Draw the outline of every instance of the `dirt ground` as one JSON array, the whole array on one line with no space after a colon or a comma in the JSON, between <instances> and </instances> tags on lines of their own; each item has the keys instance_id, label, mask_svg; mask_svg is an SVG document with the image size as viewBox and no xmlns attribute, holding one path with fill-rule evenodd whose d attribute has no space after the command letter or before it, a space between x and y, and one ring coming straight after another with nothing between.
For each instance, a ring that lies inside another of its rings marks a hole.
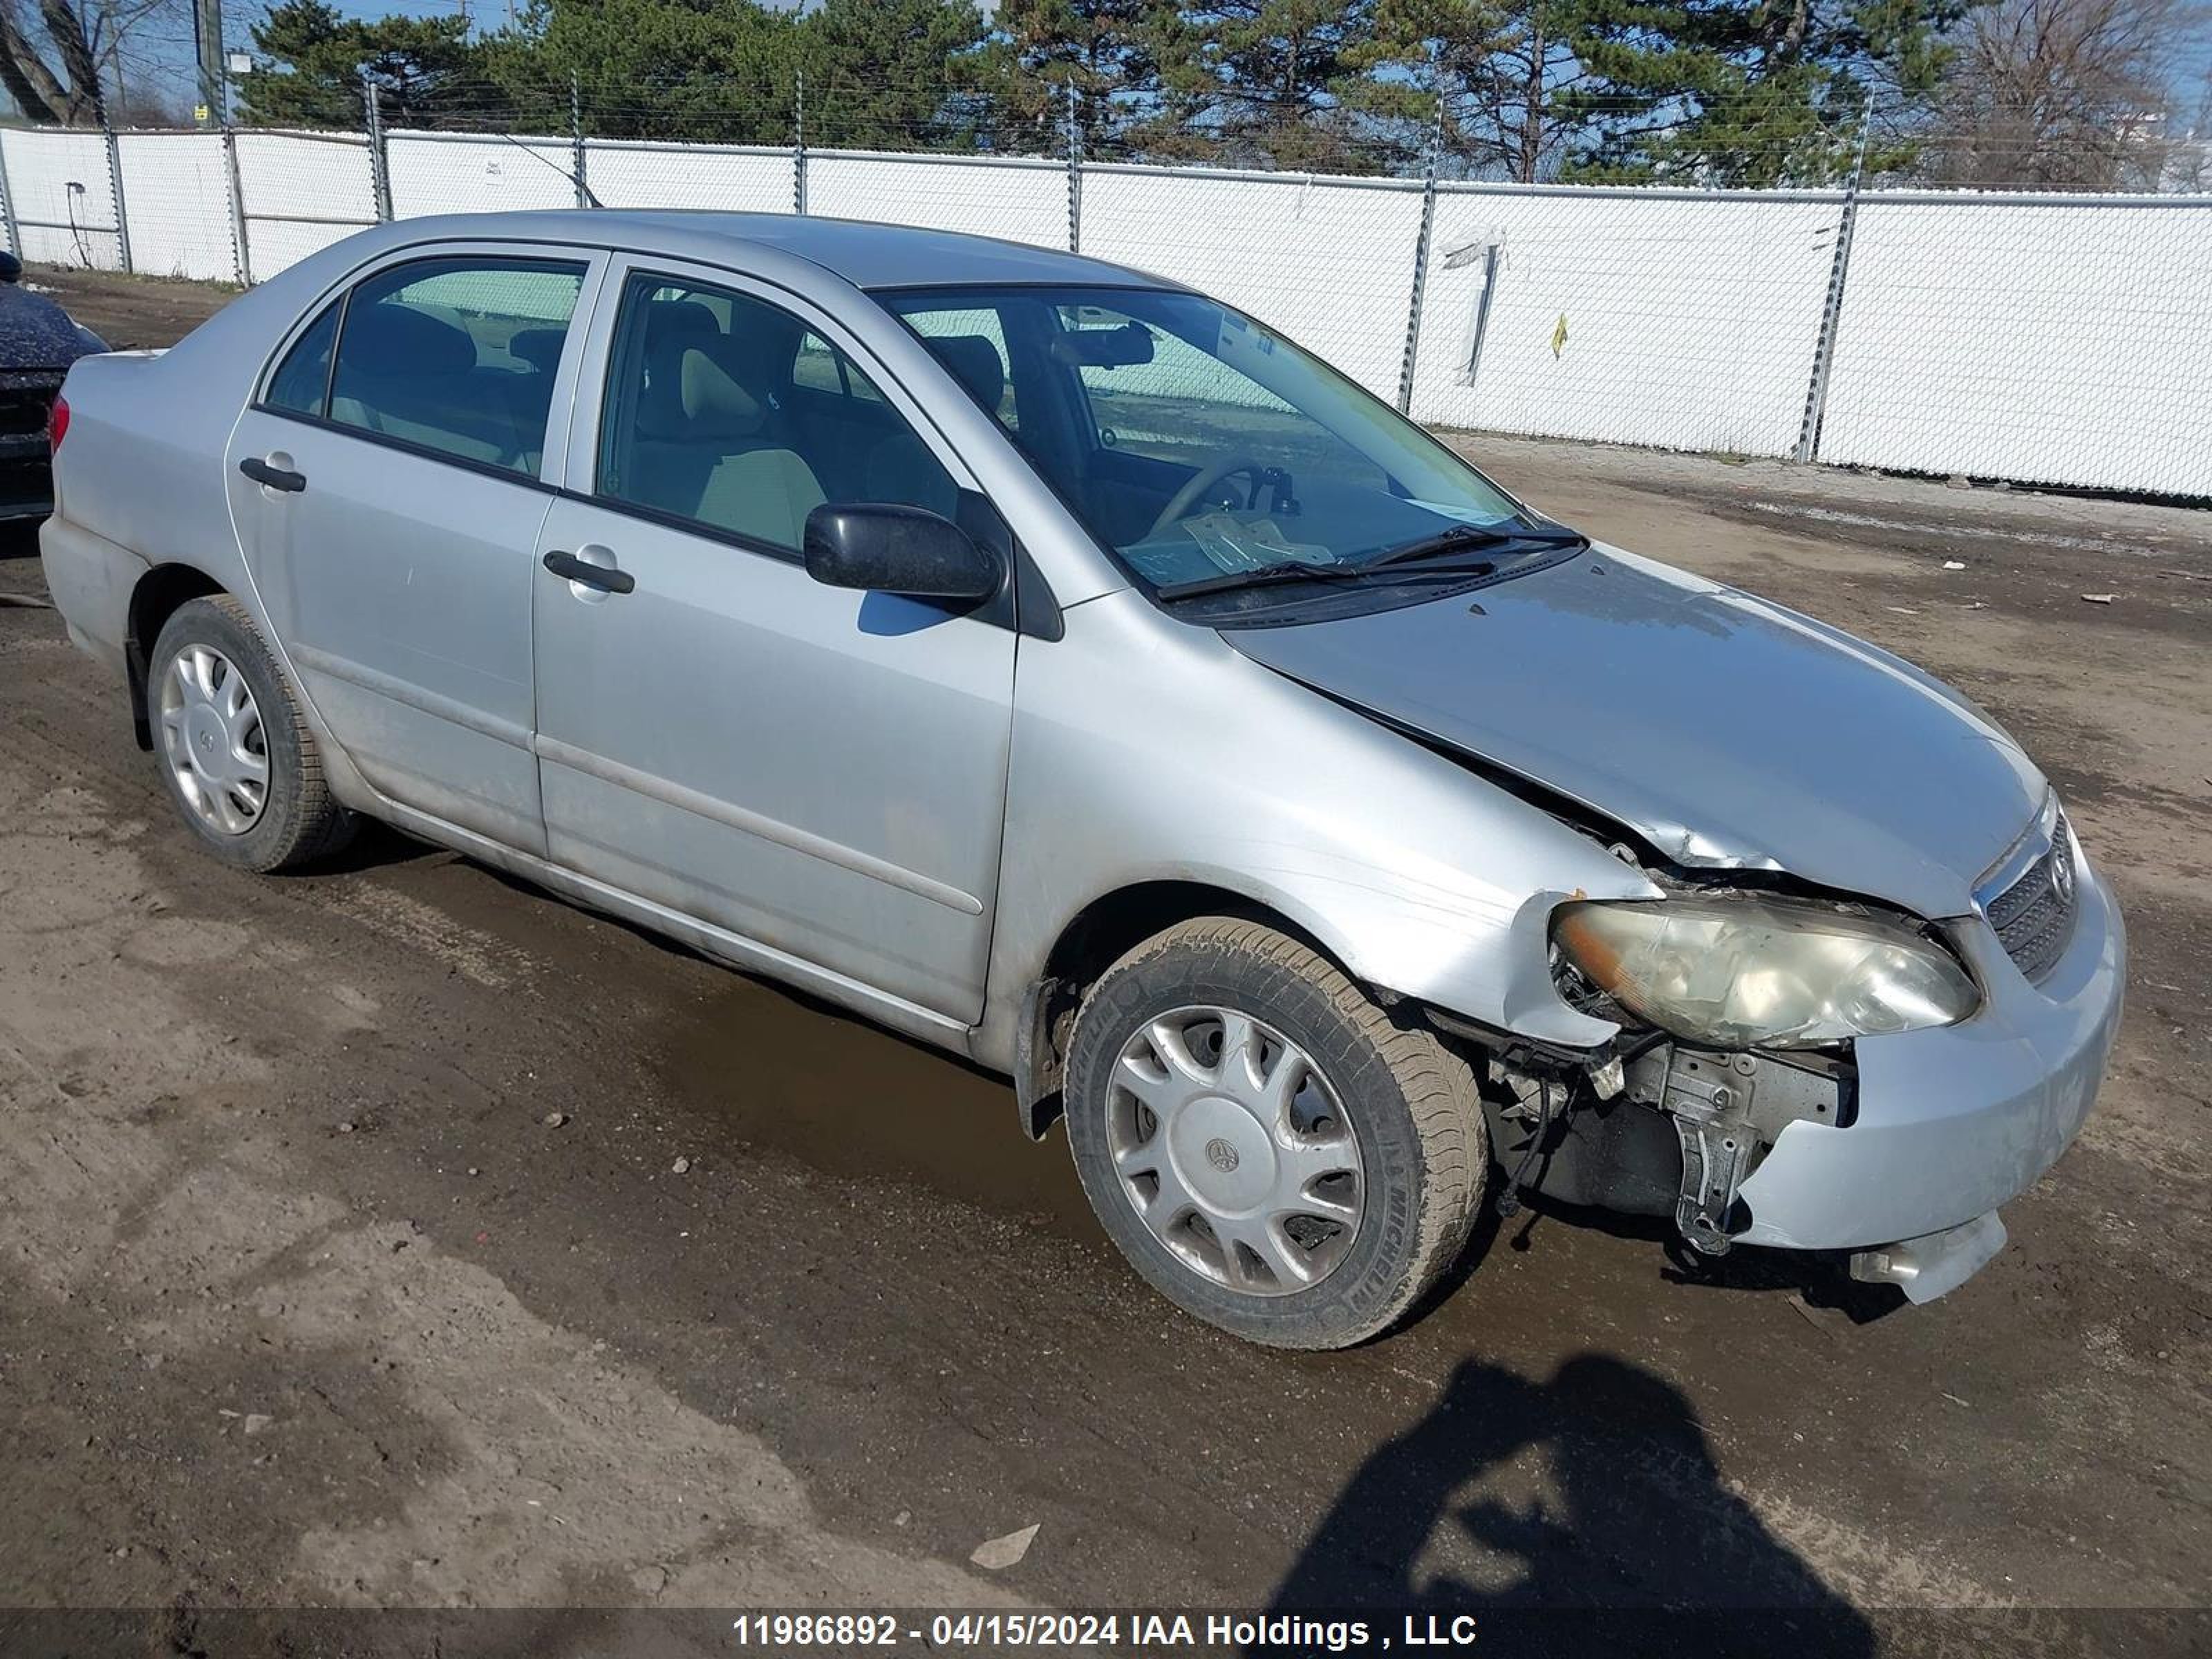
<instances>
[{"instance_id":1,"label":"dirt ground","mask_svg":"<svg viewBox=\"0 0 2212 1659\"><path fill-rule=\"evenodd\" d=\"M2011 1207L2003 1256L1942 1304L1892 1311L1821 1266L1747 1252L1686 1278L1652 1229L1543 1212L1483 1231L1452 1294L1408 1329L1350 1354L1293 1357L1243 1346L1173 1314L1111 1252L1085 1208L1060 1136L1029 1146L1001 1081L398 836L374 833L335 870L285 880L238 876L194 854L131 737L120 687L67 645L50 610L0 605L0 1607L154 1609L161 1652L222 1651L225 1609L304 1606L696 1607L849 1603L1516 1610L1580 1606L1793 1609L1801 1651L2201 1652L2212 1540L2212 513L1550 444L1468 438L1466 450L1528 500L1594 535L1759 590L1899 650L1965 689L2019 735L2059 785L2092 856L2118 879L2135 947L2125 1032L2098 1111L2057 1170ZM222 298L201 289L33 273L114 343L160 343ZM0 562L0 594L36 599L42 577L25 543ZM1026 1555L998 1571L970 1563L979 1544L1036 1525ZM532 1627L532 1651L602 1650L571 1632ZM1910 1609L1982 1609L1982 1640ZM2166 1608L2152 1619L2048 1610Z\"/></svg>"}]
</instances>

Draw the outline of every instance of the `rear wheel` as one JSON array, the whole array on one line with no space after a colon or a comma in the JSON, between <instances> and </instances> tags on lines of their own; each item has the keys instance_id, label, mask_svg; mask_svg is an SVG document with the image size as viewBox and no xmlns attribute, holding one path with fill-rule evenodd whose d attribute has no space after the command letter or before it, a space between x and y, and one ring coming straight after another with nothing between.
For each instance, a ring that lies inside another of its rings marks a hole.
<instances>
[{"instance_id":1,"label":"rear wheel","mask_svg":"<svg viewBox=\"0 0 2212 1659\"><path fill-rule=\"evenodd\" d=\"M1458 1254L1471 1226L1486 1168L1486 1141L1472 1073L1429 1031L1398 1025L1327 958L1257 921L1211 917L1181 925L1129 952L1092 987L1078 1015L1066 1087L1069 1136L1079 1176L1101 1222L1149 1283L1188 1312L1250 1340L1291 1348L1340 1347L1376 1334L1403 1316Z\"/></svg>"},{"instance_id":2,"label":"rear wheel","mask_svg":"<svg viewBox=\"0 0 2212 1659\"><path fill-rule=\"evenodd\" d=\"M228 864L258 872L293 868L335 851L350 839L355 819L327 791L315 742L264 638L243 605L227 594L190 600L172 615L159 634L149 669L148 710L165 781L181 815L208 851Z\"/></svg>"}]
</instances>

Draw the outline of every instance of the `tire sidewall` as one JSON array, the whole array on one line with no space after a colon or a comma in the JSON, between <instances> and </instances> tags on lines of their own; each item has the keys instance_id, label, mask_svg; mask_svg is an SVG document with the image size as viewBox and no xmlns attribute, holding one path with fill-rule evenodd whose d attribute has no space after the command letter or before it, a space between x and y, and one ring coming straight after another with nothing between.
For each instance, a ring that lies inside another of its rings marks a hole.
<instances>
[{"instance_id":1,"label":"tire sidewall","mask_svg":"<svg viewBox=\"0 0 2212 1659\"><path fill-rule=\"evenodd\" d=\"M285 862L303 836L302 754L293 701L258 632L246 622L212 599L200 598L181 605L162 627L155 642L147 681L148 714L164 786L180 817L208 852L222 861L244 870L265 872ZM175 776L161 725L163 687L177 654L193 643L217 649L245 678L259 711L270 772L263 811L251 830L235 836L212 830L184 796Z\"/></svg>"},{"instance_id":2,"label":"tire sidewall","mask_svg":"<svg viewBox=\"0 0 2212 1659\"><path fill-rule=\"evenodd\" d=\"M1188 1311L1240 1337L1267 1345L1305 1348L1346 1346L1387 1327L1411 1300L1408 1281L1419 1271L1419 1220L1428 1201L1426 1167L1407 1099L1383 1055L1313 979L1214 944L1192 943L1125 962L1103 977L1084 1005L1074 1036L1066 1085L1066 1121L1079 1176L1103 1227L1150 1285ZM1241 1294L1216 1285L1186 1265L1143 1222L1115 1175L1106 1128L1110 1074L1126 1042L1150 1018L1193 1005L1218 1006L1249 1014L1303 1049L1326 1078L1349 1119L1363 1163L1363 1216L1344 1261L1320 1284L1276 1297Z\"/></svg>"}]
</instances>

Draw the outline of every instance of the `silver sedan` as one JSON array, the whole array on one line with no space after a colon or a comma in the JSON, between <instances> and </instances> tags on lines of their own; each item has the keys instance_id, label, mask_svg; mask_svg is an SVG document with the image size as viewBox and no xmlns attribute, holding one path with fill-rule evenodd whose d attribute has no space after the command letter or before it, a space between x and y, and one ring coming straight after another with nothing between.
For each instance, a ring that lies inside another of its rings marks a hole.
<instances>
[{"instance_id":1,"label":"silver sedan","mask_svg":"<svg viewBox=\"0 0 2212 1659\"><path fill-rule=\"evenodd\" d=\"M1437 442L1266 325L1187 289L1092 259L966 237L801 217L580 212L415 220L349 238L240 299L169 352L88 357L69 374L45 562L72 637L115 669L186 827L217 860L265 872L312 864L368 814L1009 1073L1025 1130L1060 1119L1097 1212L1146 1280L1195 1316L1261 1343L1349 1345L1401 1320L1463 1247L1486 1188L1668 1217L1691 1247L1850 1251L1852 1271L1926 1300L1981 1267L2004 1240L1996 1210L2053 1163L2089 1111L2118 1019L2122 921L2043 775L1981 711L1907 664L1786 609L1589 541L1521 505Z\"/></svg>"}]
</instances>

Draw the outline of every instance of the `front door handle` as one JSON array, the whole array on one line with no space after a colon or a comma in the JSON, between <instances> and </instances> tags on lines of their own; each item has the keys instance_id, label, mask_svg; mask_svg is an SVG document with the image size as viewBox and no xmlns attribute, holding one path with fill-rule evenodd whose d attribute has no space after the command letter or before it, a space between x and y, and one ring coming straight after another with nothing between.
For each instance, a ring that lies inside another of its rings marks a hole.
<instances>
[{"instance_id":1,"label":"front door handle","mask_svg":"<svg viewBox=\"0 0 2212 1659\"><path fill-rule=\"evenodd\" d=\"M615 567L594 563L564 550L551 550L544 555L543 563L549 571L564 579L612 593L627 594L634 590L635 584L633 575Z\"/></svg>"},{"instance_id":2,"label":"front door handle","mask_svg":"<svg viewBox=\"0 0 2212 1659\"><path fill-rule=\"evenodd\" d=\"M267 488L286 493L297 493L305 490L307 480L301 472L277 467L259 458L249 457L239 462L239 470L244 476Z\"/></svg>"}]
</instances>

